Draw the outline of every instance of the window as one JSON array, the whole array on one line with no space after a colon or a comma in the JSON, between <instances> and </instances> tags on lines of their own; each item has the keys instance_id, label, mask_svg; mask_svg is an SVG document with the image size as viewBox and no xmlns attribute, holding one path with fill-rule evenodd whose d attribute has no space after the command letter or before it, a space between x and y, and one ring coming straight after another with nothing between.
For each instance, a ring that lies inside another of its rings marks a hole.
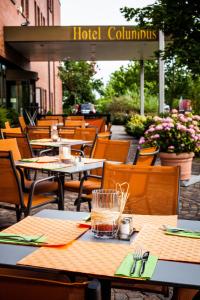
<instances>
[{"instance_id":1,"label":"window","mask_svg":"<svg viewBox=\"0 0 200 300\"><path fill-rule=\"evenodd\" d=\"M27 20L29 17L29 0L21 0L20 14L21 13Z\"/></svg>"},{"instance_id":2,"label":"window","mask_svg":"<svg viewBox=\"0 0 200 300\"><path fill-rule=\"evenodd\" d=\"M37 25L40 26L40 9L38 5L37 8Z\"/></svg>"},{"instance_id":3,"label":"window","mask_svg":"<svg viewBox=\"0 0 200 300\"><path fill-rule=\"evenodd\" d=\"M42 20L42 24L44 27L46 23L45 18L44 16Z\"/></svg>"},{"instance_id":4,"label":"window","mask_svg":"<svg viewBox=\"0 0 200 300\"><path fill-rule=\"evenodd\" d=\"M6 105L6 66L0 63L0 106L2 106Z\"/></svg>"},{"instance_id":5,"label":"window","mask_svg":"<svg viewBox=\"0 0 200 300\"><path fill-rule=\"evenodd\" d=\"M48 9L51 11L49 12L53 12L53 0L48 0Z\"/></svg>"},{"instance_id":6,"label":"window","mask_svg":"<svg viewBox=\"0 0 200 300\"><path fill-rule=\"evenodd\" d=\"M25 0L25 14L27 20L29 17L29 0Z\"/></svg>"},{"instance_id":7,"label":"window","mask_svg":"<svg viewBox=\"0 0 200 300\"><path fill-rule=\"evenodd\" d=\"M35 26L37 26L37 5L35 0L34 3L34 7L35 21Z\"/></svg>"}]
</instances>

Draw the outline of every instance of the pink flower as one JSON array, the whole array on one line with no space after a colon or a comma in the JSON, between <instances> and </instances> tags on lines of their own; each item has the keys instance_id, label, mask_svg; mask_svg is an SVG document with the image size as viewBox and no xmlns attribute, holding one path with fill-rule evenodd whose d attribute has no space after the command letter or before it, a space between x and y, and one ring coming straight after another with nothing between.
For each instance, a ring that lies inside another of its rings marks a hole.
<instances>
[{"instance_id":1,"label":"pink flower","mask_svg":"<svg viewBox=\"0 0 200 300\"><path fill-rule=\"evenodd\" d=\"M141 137L139 141L139 145L146 143L145 142L145 138L143 137Z\"/></svg>"},{"instance_id":2,"label":"pink flower","mask_svg":"<svg viewBox=\"0 0 200 300\"><path fill-rule=\"evenodd\" d=\"M155 130L162 130L163 128L163 126L161 125L157 125L155 128Z\"/></svg>"}]
</instances>

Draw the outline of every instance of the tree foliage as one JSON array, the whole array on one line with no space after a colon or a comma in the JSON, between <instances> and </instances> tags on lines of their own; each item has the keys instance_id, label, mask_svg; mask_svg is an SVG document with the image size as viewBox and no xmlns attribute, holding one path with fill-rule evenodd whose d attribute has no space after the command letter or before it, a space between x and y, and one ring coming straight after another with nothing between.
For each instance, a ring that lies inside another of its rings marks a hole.
<instances>
[{"instance_id":1,"label":"tree foliage","mask_svg":"<svg viewBox=\"0 0 200 300\"><path fill-rule=\"evenodd\" d=\"M94 90L102 94L102 90L103 84L100 79L95 79L94 76L96 73L95 66L94 62L90 63L83 61L65 61L59 68L58 74L62 81L63 87L63 95L64 107L66 107L76 104L74 103L95 102L95 95Z\"/></svg>"},{"instance_id":2,"label":"tree foliage","mask_svg":"<svg viewBox=\"0 0 200 300\"><path fill-rule=\"evenodd\" d=\"M113 96L117 97L135 92L139 95L140 75L140 66L139 62L131 61L127 67L122 66L119 70L116 71L111 74L110 80L106 87L105 91L105 95L109 96ZM155 61L145 61L145 88L146 92L148 92L152 94L156 94L158 89L158 63Z\"/></svg>"},{"instance_id":3,"label":"tree foliage","mask_svg":"<svg viewBox=\"0 0 200 300\"><path fill-rule=\"evenodd\" d=\"M122 112L135 111L139 113L140 109L140 102L139 79L140 67L139 62L130 62L127 67L120 67L120 69L112 73L105 90L104 97L99 102L99 107L101 111L104 111L116 113L117 111ZM192 73L187 68L182 66L175 60L169 61L165 65L165 88L166 104L169 104L171 109L173 108L177 108L181 97L185 99L191 99L193 108L198 114L200 110L200 77L193 78ZM158 61L145 61L144 69L145 87L145 112L156 112L158 108ZM127 104L127 99L129 99Z\"/></svg>"},{"instance_id":4,"label":"tree foliage","mask_svg":"<svg viewBox=\"0 0 200 300\"><path fill-rule=\"evenodd\" d=\"M175 1L169 0L157 0L154 4L141 8L136 9L127 7L121 8L121 11L127 20L133 20L141 27L151 27L158 30L163 30L165 34L171 37L172 42L165 49L164 57L170 59L174 57L177 57L180 64L188 67L192 72L195 75L200 73L200 34L200 9L199 0L179 0Z\"/></svg>"}]
</instances>

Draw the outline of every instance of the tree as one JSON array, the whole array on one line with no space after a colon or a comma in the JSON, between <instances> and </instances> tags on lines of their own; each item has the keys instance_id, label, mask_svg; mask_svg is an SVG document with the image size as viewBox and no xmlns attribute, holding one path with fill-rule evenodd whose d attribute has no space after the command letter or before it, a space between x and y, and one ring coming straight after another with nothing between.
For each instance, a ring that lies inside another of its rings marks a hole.
<instances>
[{"instance_id":1,"label":"tree","mask_svg":"<svg viewBox=\"0 0 200 300\"><path fill-rule=\"evenodd\" d=\"M59 68L58 74L62 81L63 87L63 97L64 107L68 107L77 103L92 102L92 104L95 100L95 95L94 91L97 91L99 93L103 93L103 82L99 79L94 79L94 75L96 74L95 66L94 62L90 63L83 61L65 61Z\"/></svg>"},{"instance_id":2,"label":"tree","mask_svg":"<svg viewBox=\"0 0 200 300\"><path fill-rule=\"evenodd\" d=\"M120 67L120 69L111 74L110 80L106 87L105 94L107 96L113 96L117 97L128 94L137 93L139 96L140 66L139 62L131 61L127 67ZM158 63L155 61L145 61L145 92L153 94L157 94L158 88Z\"/></svg>"},{"instance_id":3,"label":"tree","mask_svg":"<svg viewBox=\"0 0 200 300\"><path fill-rule=\"evenodd\" d=\"M177 57L177 61L180 65L187 66L189 70L191 70L194 76L200 74L200 42L199 44L200 36L200 9L199 0L179 0L175 1L171 0L157 0L154 4L141 8L136 9L127 7L121 8L121 11L127 20L132 20L133 18L139 27L151 27L158 30L163 30L165 34L170 36L172 41L166 48L164 54L165 59L170 59Z\"/></svg>"}]
</instances>

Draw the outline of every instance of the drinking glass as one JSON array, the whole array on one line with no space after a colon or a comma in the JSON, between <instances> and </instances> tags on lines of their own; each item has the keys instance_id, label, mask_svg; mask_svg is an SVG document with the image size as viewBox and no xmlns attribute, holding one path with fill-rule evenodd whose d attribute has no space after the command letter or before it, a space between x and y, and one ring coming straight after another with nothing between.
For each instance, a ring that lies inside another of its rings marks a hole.
<instances>
[{"instance_id":1,"label":"drinking glass","mask_svg":"<svg viewBox=\"0 0 200 300\"><path fill-rule=\"evenodd\" d=\"M119 220L120 212L119 193L115 190L109 189L100 189L98 190L93 190L92 193L92 200L91 223L91 227L95 237L100 238L113 238L115 237L118 230L118 224Z\"/></svg>"}]
</instances>

